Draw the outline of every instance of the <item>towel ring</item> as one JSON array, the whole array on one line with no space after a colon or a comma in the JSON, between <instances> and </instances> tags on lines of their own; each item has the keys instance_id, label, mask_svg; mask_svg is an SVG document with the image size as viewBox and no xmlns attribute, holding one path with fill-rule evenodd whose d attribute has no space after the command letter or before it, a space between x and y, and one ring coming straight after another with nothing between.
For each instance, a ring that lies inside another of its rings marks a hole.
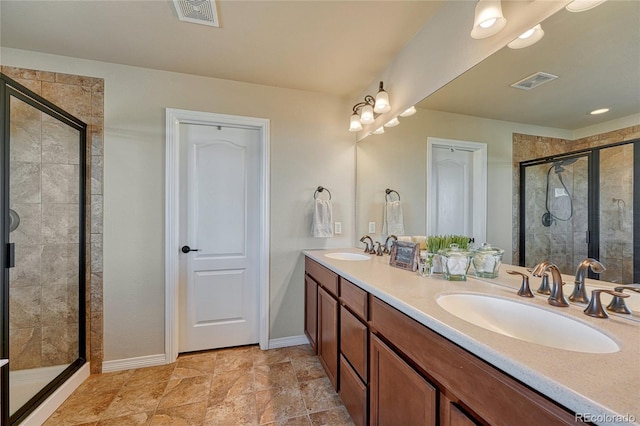
<instances>
[{"instance_id":1,"label":"towel ring","mask_svg":"<svg viewBox=\"0 0 640 426\"><path fill-rule=\"evenodd\" d=\"M398 192L394 190L390 189L386 189L385 192L386 193L385 197L385 201L389 202L389 196L391 193L395 193L397 195L398 199L399 202L400 200L400 196Z\"/></svg>"},{"instance_id":2,"label":"towel ring","mask_svg":"<svg viewBox=\"0 0 640 426\"><path fill-rule=\"evenodd\" d=\"M314 199L317 199L317 194L322 192L325 191L327 192L329 196L329 200L331 200L331 194L329 190L328 189L321 186L318 186L315 192L314 193Z\"/></svg>"}]
</instances>

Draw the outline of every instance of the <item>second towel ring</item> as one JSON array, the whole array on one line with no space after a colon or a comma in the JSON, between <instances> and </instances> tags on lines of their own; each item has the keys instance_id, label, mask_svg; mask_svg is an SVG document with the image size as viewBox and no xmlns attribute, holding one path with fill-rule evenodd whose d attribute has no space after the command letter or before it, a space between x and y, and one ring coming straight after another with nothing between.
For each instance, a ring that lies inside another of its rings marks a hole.
<instances>
[{"instance_id":1,"label":"second towel ring","mask_svg":"<svg viewBox=\"0 0 640 426\"><path fill-rule=\"evenodd\" d=\"M389 202L389 196L391 193L395 193L397 195L398 199L399 202L400 200L400 196L398 192L394 190L390 189L386 189L385 192L385 201Z\"/></svg>"},{"instance_id":2,"label":"second towel ring","mask_svg":"<svg viewBox=\"0 0 640 426\"><path fill-rule=\"evenodd\" d=\"M321 186L318 186L315 192L314 193L314 199L317 199L317 194L322 192L325 191L327 192L329 196L329 200L331 200L331 194L329 190L328 189Z\"/></svg>"}]
</instances>

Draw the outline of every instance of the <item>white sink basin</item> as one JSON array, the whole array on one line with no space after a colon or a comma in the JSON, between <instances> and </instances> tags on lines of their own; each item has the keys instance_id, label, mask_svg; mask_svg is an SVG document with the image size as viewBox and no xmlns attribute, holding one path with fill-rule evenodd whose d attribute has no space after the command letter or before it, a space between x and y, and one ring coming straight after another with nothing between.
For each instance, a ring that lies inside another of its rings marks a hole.
<instances>
[{"instance_id":1,"label":"white sink basin","mask_svg":"<svg viewBox=\"0 0 640 426\"><path fill-rule=\"evenodd\" d=\"M357 253L343 252L339 252L335 253L329 253L324 255L327 257L333 259L351 261L362 261L369 260L370 256L362 254Z\"/></svg>"},{"instance_id":2,"label":"white sink basin","mask_svg":"<svg viewBox=\"0 0 640 426\"><path fill-rule=\"evenodd\" d=\"M616 342L606 335L584 323L556 313L527 304L500 298L475 294L460 294L441 295L436 301L443 309L460 318L475 325L500 334L517 339L549 347L578 352L595 353L612 353L621 350Z\"/></svg>"}]
</instances>

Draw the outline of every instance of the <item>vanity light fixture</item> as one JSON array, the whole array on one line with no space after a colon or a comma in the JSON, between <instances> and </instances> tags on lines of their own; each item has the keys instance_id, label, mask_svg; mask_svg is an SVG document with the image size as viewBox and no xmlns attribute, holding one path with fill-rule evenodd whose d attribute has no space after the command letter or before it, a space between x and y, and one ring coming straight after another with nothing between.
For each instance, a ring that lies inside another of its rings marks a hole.
<instances>
[{"instance_id":1,"label":"vanity light fixture","mask_svg":"<svg viewBox=\"0 0 640 426\"><path fill-rule=\"evenodd\" d=\"M540 40L544 36L544 32L542 29L540 24L538 24L530 29L508 44L507 46L512 49L519 49L531 46Z\"/></svg>"},{"instance_id":2,"label":"vanity light fixture","mask_svg":"<svg viewBox=\"0 0 640 426\"><path fill-rule=\"evenodd\" d=\"M362 124L372 124L375 120L375 114L379 114L387 112L391 110L388 93L384 90L382 81L380 81L379 90L375 98L370 95L366 95L363 102L360 102L353 106L353 113L350 118L350 122L349 131L354 132L360 131L363 129Z\"/></svg>"},{"instance_id":3,"label":"vanity light fixture","mask_svg":"<svg viewBox=\"0 0 640 426\"><path fill-rule=\"evenodd\" d=\"M507 22L502 13L501 4L501 0L478 0L475 9L475 16L473 28L470 34L473 39L481 39L492 36L504 28Z\"/></svg>"},{"instance_id":4,"label":"vanity light fixture","mask_svg":"<svg viewBox=\"0 0 640 426\"><path fill-rule=\"evenodd\" d=\"M597 109L590 112L590 115L597 115L609 112L611 110L608 108L600 108L602 109Z\"/></svg>"},{"instance_id":5,"label":"vanity light fixture","mask_svg":"<svg viewBox=\"0 0 640 426\"><path fill-rule=\"evenodd\" d=\"M384 132L384 127L379 127L379 128L372 132L372 134L376 135L383 134Z\"/></svg>"},{"instance_id":6,"label":"vanity light fixture","mask_svg":"<svg viewBox=\"0 0 640 426\"><path fill-rule=\"evenodd\" d=\"M575 0L566 6L566 10L573 12L581 12L589 10L596 7L602 3L607 0Z\"/></svg>"},{"instance_id":7,"label":"vanity light fixture","mask_svg":"<svg viewBox=\"0 0 640 426\"><path fill-rule=\"evenodd\" d=\"M416 109L415 106L412 106L400 114L398 115L401 117L408 117L415 114L416 113Z\"/></svg>"}]
</instances>

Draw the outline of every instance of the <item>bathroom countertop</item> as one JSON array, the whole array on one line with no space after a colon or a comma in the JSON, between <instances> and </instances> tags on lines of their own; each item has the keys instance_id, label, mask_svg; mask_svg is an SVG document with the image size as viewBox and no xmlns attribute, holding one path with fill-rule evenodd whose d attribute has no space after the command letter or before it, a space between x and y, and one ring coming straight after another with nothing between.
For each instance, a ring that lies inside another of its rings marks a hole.
<instances>
[{"instance_id":1,"label":"bathroom countertop","mask_svg":"<svg viewBox=\"0 0 640 426\"><path fill-rule=\"evenodd\" d=\"M520 298L516 293L521 281L520 277L506 274L507 268L525 272L525 268L503 264L496 279L482 279L471 277L461 283L448 281L438 274L428 277L420 277L416 273L389 266L389 256L372 256L368 261L348 261L329 258L324 254L339 252L363 253L361 249L350 249L306 250L304 254L482 359L576 413L592 416L590 421L597 424L640 424L640 316L611 314L608 319L591 318L583 313L584 305L572 304L567 308L554 307L548 304L545 296L537 295L533 298ZM437 302L438 296L460 292L491 295L533 305L578 320L608 335L620 346L620 352L601 354L576 352L548 347L505 336L485 329L463 320L444 310ZM534 292L541 280L530 276L530 284ZM589 285L605 287L613 284L590 280ZM573 286L566 285L565 292L568 297ZM574 277L562 276L568 282L572 282Z\"/></svg>"}]
</instances>

